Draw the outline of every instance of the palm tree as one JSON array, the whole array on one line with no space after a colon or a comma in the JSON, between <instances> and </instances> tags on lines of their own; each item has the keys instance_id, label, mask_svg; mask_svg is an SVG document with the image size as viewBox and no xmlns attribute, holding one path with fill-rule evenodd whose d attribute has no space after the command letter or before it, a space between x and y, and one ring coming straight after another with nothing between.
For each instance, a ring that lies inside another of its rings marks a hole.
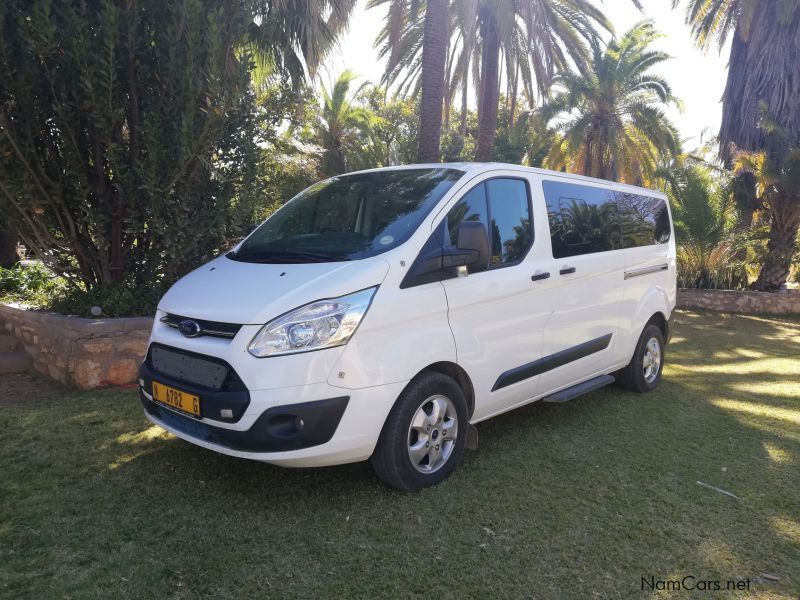
<instances>
[{"instance_id":1,"label":"palm tree","mask_svg":"<svg viewBox=\"0 0 800 600\"><path fill-rule=\"evenodd\" d=\"M566 68L570 63L585 64L588 56L586 42L597 36L596 25L611 31L611 24L590 0L459 0L449 4L447 36L445 36L444 93L439 104L438 86L436 94L438 109L429 108L434 113L444 110L449 117L449 106L457 89L462 89L461 103L462 134L465 128L467 93L471 71L478 90L479 130L478 160L490 159L496 127L501 73L505 68L512 121L520 88L527 95L529 104L533 104L535 90L546 93L556 72ZM379 49L379 57L388 59L383 83L397 84L399 94L415 93L429 84L422 85L422 79L427 11L424 20L415 9L419 0L370 0L369 7L389 3L388 19L374 42ZM439 136L437 129L430 133L423 128L421 135ZM422 97L434 97L433 93L427 96L423 88ZM422 109L421 119L430 111ZM437 70L435 85L440 81Z\"/></svg>"},{"instance_id":2,"label":"palm tree","mask_svg":"<svg viewBox=\"0 0 800 600\"><path fill-rule=\"evenodd\" d=\"M679 156L673 166L658 173L664 179L672 210L676 234L679 285L683 287L740 289L747 286L747 274L742 260L743 240L742 233L736 231L737 213L731 192L731 182L724 172Z\"/></svg>"},{"instance_id":3,"label":"palm tree","mask_svg":"<svg viewBox=\"0 0 800 600\"><path fill-rule=\"evenodd\" d=\"M305 2L297 2L289 0L257 0L253 3L254 19L250 24L244 43L251 51L257 62L257 76L263 79L272 74L289 77L296 85L308 75L311 79L315 78L319 65L334 47L339 36L346 28L356 0L312 0Z\"/></svg>"},{"instance_id":4,"label":"palm tree","mask_svg":"<svg viewBox=\"0 0 800 600\"><path fill-rule=\"evenodd\" d=\"M349 167L349 158L358 154L362 147L362 143L368 135L375 118L370 110L355 103L353 98L358 95L366 83L361 86L351 94L351 84L357 78L353 72L345 69L327 90L323 86L321 112L318 118L317 131L320 146L323 148L322 171L326 177L346 172Z\"/></svg>"},{"instance_id":5,"label":"palm tree","mask_svg":"<svg viewBox=\"0 0 800 600\"><path fill-rule=\"evenodd\" d=\"M448 0L427 0L425 12L422 57L422 82L420 106L420 128L418 158L419 162L439 162L440 139L442 124L442 110L445 86L445 65L447 52Z\"/></svg>"},{"instance_id":6,"label":"palm tree","mask_svg":"<svg viewBox=\"0 0 800 600\"><path fill-rule=\"evenodd\" d=\"M537 88L542 95L546 94L557 72L565 70L571 62L581 67L587 63L586 42L598 38L598 25L609 31L614 29L602 12L590 0L529 0L522 2L515 0L480 0L478 15L481 49L479 98L478 102L479 124L476 157L479 161L491 160L493 143L496 129L501 67L501 52L507 56L526 57L530 62L529 67L535 77ZM517 73L515 64L509 72Z\"/></svg>"},{"instance_id":7,"label":"palm tree","mask_svg":"<svg viewBox=\"0 0 800 600\"><path fill-rule=\"evenodd\" d=\"M685 0L687 20L699 45L706 49L716 40L721 48L732 36L727 83L722 100L723 114L720 135L721 153L729 166L733 161L735 150L759 151L764 148L765 139L760 124L763 113L769 114L791 137L800 138L800 79L796 74L800 61L800 4L796 0ZM673 0L673 7L680 5L684 0Z\"/></svg>"},{"instance_id":8,"label":"palm tree","mask_svg":"<svg viewBox=\"0 0 800 600\"><path fill-rule=\"evenodd\" d=\"M749 174L756 183L756 197L759 203L765 207L770 219L767 250L758 278L752 287L762 291L776 291L786 282L790 272L800 226L800 138L791 136L786 130L767 117L762 117L761 128L765 149L759 152L735 151L733 155L734 174Z\"/></svg>"},{"instance_id":9,"label":"palm tree","mask_svg":"<svg viewBox=\"0 0 800 600\"><path fill-rule=\"evenodd\" d=\"M426 0L424 16L419 12L420 0L369 0L367 7L371 8L389 3L387 23L377 37L375 45L380 47L379 58L388 57L383 83L394 83L406 71L401 87L407 91L412 84L417 92L421 90L420 107L420 120L417 161L422 162L439 162L442 121L442 108L445 96L445 73L448 50L450 0Z\"/></svg>"},{"instance_id":10,"label":"palm tree","mask_svg":"<svg viewBox=\"0 0 800 600\"><path fill-rule=\"evenodd\" d=\"M667 82L650 70L669 58L668 54L650 49L650 45L658 36L651 22L645 21L633 27L618 40L612 39L604 49L596 38L592 41L589 67L585 73L565 72L555 78L556 95L541 109L545 121L554 123L555 141L545 160L545 165L554 169L564 169L590 176L639 184L650 182L659 162L666 156L677 154L680 146L676 129L663 112L666 106L677 103Z\"/></svg>"},{"instance_id":11,"label":"palm tree","mask_svg":"<svg viewBox=\"0 0 800 600\"><path fill-rule=\"evenodd\" d=\"M686 18L699 45L706 49L716 41L721 49L727 40L732 39L726 87L722 98L723 110L720 132L720 153L728 168L736 161L737 152L762 152L768 143L760 123L765 113L792 139L800 139L800 79L797 75L797 66L800 62L800 4L795 0L685 0ZM753 213L760 208L758 196L755 189L758 184L755 175L748 170L743 170L737 179L735 195L745 226L752 221ZM783 231L787 237L782 244L791 245L798 231L787 230ZM683 0L673 0L673 7L683 4ZM771 157L772 162L781 162L783 157Z\"/></svg>"}]
</instances>

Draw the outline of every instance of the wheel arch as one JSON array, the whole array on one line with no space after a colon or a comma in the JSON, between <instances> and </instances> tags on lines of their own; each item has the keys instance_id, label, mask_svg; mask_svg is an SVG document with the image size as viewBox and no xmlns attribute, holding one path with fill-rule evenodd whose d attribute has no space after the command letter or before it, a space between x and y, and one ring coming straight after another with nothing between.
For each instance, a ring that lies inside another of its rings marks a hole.
<instances>
[{"instance_id":1,"label":"wheel arch","mask_svg":"<svg viewBox=\"0 0 800 600\"><path fill-rule=\"evenodd\" d=\"M471 379L464 369L456 363L448 361L440 361L429 365L422 369L415 375L414 379L427 372L437 372L446 375L455 381L462 390L467 401L468 415L471 418L475 408L475 394L473 385Z\"/></svg>"}]
</instances>

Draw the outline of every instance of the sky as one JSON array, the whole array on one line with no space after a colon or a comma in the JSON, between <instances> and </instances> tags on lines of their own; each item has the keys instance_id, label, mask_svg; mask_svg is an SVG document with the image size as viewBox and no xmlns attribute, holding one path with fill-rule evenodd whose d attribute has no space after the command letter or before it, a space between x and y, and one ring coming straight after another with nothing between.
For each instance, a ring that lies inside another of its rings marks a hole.
<instances>
[{"instance_id":1,"label":"sky","mask_svg":"<svg viewBox=\"0 0 800 600\"><path fill-rule=\"evenodd\" d=\"M603 7L619 35L643 18L653 19L656 27L665 37L657 42L656 47L670 54L673 58L656 70L672 84L674 95L683 101L683 111L673 108L667 112L678 128L689 149L699 146L701 133L707 129L706 136L717 134L721 119L720 99L725 85L729 47L724 48L721 54L716 45L705 52L695 46L688 27L683 20L683 9L671 10L671 0L643 0L644 13L638 12L629 0L604 0ZM340 46L329 58L322 73L324 83L347 67L366 80L378 82L383 72L383 63L377 60L377 52L372 45L386 15L384 7L367 10L364 0L358 2L351 19L349 30L341 39Z\"/></svg>"}]
</instances>

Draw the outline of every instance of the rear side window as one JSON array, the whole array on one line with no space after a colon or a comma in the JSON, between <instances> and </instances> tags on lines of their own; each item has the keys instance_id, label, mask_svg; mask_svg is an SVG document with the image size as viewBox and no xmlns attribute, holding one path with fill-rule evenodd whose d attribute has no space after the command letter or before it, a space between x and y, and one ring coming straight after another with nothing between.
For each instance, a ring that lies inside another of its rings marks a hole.
<instances>
[{"instance_id":1,"label":"rear side window","mask_svg":"<svg viewBox=\"0 0 800 600\"><path fill-rule=\"evenodd\" d=\"M612 190L564 182L544 181L543 186L547 206L553 254L554 258L563 258L578 255L622 249L622 233L615 194Z\"/></svg>"},{"instance_id":2,"label":"rear side window","mask_svg":"<svg viewBox=\"0 0 800 600\"><path fill-rule=\"evenodd\" d=\"M522 259L532 243L532 229L529 197L527 184L523 180L508 178L495 178L480 184L470 190L449 212L447 218L447 228L450 244L455 247L457 243L459 224L464 221L474 221L483 223L489 236L491 255L490 266L501 266L514 263Z\"/></svg>"},{"instance_id":3,"label":"rear side window","mask_svg":"<svg viewBox=\"0 0 800 600\"><path fill-rule=\"evenodd\" d=\"M630 193L616 192L625 248L665 243L669 241L671 232L668 209L664 199L656 198Z\"/></svg>"}]
</instances>

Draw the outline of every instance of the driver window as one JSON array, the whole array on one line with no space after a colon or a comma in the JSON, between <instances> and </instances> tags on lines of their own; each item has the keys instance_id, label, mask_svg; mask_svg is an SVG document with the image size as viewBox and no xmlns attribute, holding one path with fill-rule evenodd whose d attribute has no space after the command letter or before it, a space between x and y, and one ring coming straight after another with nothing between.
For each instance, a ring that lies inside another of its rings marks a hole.
<instances>
[{"instance_id":1,"label":"driver window","mask_svg":"<svg viewBox=\"0 0 800 600\"><path fill-rule=\"evenodd\" d=\"M487 224L488 220L487 202L486 195L485 184L481 183L466 194L449 212L447 218L447 226L449 234L449 242L452 247L456 247L458 239L458 228L461 222L466 221L470 221L481 222L489 233Z\"/></svg>"},{"instance_id":2,"label":"driver window","mask_svg":"<svg viewBox=\"0 0 800 600\"><path fill-rule=\"evenodd\" d=\"M459 224L465 221L481 222L485 227L490 241L491 255L490 267L498 267L517 262L523 258L531 244L532 238L532 231L527 186L523 180L511 178L493 178L474 187L450 210L446 218L447 225L446 242L453 247L457 246Z\"/></svg>"}]
</instances>

